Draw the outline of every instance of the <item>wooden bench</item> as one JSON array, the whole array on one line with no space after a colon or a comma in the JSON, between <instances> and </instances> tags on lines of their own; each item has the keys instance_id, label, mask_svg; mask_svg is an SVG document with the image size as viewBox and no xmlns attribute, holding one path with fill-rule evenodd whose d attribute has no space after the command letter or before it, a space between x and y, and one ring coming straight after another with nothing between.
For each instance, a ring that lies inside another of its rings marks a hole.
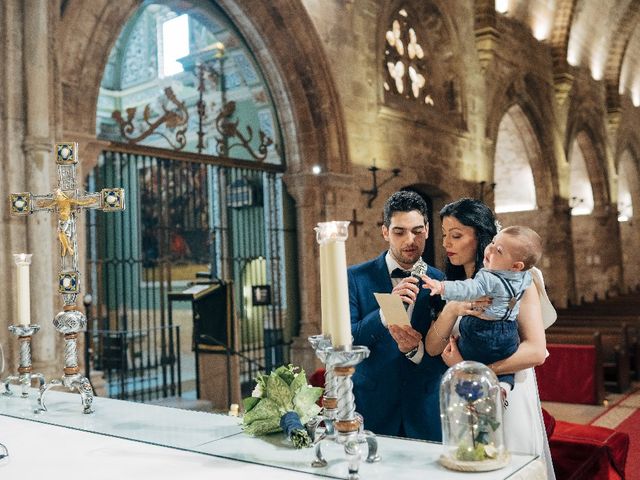
<instances>
[{"instance_id":1,"label":"wooden bench","mask_svg":"<svg viewBox=\"0 0 640 480\"><path fill-rule=\"evenodd\" d=\"M640 380L640 317L632 316L570 316L564 315L559 316L554 326L566 328L576 327L581 329L588 328L605 332L612 332L617 329L626 330L623 334L625 338L625 343L629 358L631 371L635 380Z\"/></svg>"},{"instance_id":2,"label":"wooden bench","mask_svg":"<svg viewBox=\"0 0 640 480\"><path fill-rule=\"evenodd\" d=\"M558 338L572 335L589 337L597 331L600 335L602 351L602 365L606 385L612 390L622 393L628 390L631 385L630 361L628 347L628 326L625 324L619 327L607 327L597 328L590 326L553 326L547 330L547 343L574 343L583 344L585 341L571 342L564 340L558 342Z\"/></svg>"},{"instance_id":3,"label":"wooden bench","mask_svg":"<svg viewBox=\"0 0 640 480\"><path fill-rule=\"evenodd\" d=\"M600 334L553 334L553 339L546 344L550 354L544 364L536 368L541 400L574 403L602 404L605 398L603 361L602 360L602 346Z\"/></svg>"}]
</instances>

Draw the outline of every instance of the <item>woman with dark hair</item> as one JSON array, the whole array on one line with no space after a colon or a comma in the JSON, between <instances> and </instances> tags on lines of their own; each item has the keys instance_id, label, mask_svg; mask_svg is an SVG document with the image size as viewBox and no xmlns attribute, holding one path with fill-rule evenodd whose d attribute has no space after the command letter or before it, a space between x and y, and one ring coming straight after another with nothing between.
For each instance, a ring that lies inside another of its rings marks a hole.
<instances>
[{"instance_id":1,"label":"woman with dark hair","mask_svg":"<svg viewBox=\"0 0 640 480\"><path fill-rule=\"evenodd\" d=\"M544 362L546 355L546 346L539 288L532 284L522 297L518 322L518 330L521 341L516 352L509 357L489 365L495 374L515 373L515 385L513 391L508 392L508 404L503 417L506 446L510 451L540 455L546 462L548 479L555 479L550 458L533 367ZM473 277L479 269L483 267L484 250L497 233L498 229L494 213L483 203L475 199L464 198L447 205L440 212L442 223L443 245L447 254L445 272L448 280L462 280ZM480 315L485 306L490 303L490 299L484 298L469 302L448 301L438 318L432 324L426 335L425 344L426 351L432 356L440 354L447 365L451 366L463 360L457 348L456 339L458 318L465 315Z\"/></svg>"}]
</instances>

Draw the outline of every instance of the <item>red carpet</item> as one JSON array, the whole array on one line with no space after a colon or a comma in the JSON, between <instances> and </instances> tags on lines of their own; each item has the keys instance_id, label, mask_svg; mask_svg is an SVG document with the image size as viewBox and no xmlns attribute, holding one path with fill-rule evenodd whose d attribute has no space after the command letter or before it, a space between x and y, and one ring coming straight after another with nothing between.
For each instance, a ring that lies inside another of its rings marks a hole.
<instances>
[{"instance_id":1,"label":"red carpet","mask_svg":"<svg viewBox=\"0 0 640 480\"><path fill-rule=\"evenodd\" d=\"M624 432L628 434L630 438L629 451L625 470L626 474L626 480L640 480L640 410L637 410L617 427L616 428L617 431Z\"/></svg>"}]
</instances>

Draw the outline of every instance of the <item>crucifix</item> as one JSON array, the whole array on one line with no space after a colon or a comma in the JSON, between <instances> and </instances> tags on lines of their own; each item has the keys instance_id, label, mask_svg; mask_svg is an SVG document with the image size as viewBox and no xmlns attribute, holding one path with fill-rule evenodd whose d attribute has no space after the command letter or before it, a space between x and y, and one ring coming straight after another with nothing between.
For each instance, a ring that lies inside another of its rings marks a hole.
<instances>
[{"instance_id":1,"label":"crucifix","mask_svg":"<svg viewBox=\"0 0 640 480\"><path fill-rule=\"evenodd\" d=\"M58 185L54 192L41 195L25 192L10 194L10 214L18 216L25 216L44 211L54 213L57 217L57 235L60 245L61 264L57 280L58 288L64 303L63 311L58 313L54 320L54 327L65 336L65 365L62 380L55 379L40 387L38 402L40 411L46 411L44 396L49 389L60 385L72 390L76 390L81 394L84 413L92 413L93 389L88 379L80 374L77 351L77 336L86 326L87 321L85 315L78 310L76 302L80 289L76 225L76 216L83 209L98 209L104 211L122 211L125 207L123 188L106 188L94 193L81 192L76 183L76 168L78 161L78 143L66 142L56 144L55 149Z\"/></svg>"},{"instance_id":2,"label":"crucifix","mask_svg":"<svg viewBox=\"0 0 640 480\"><path fill-rule=\"evenodd\" d=\"M354 236L355 237L357 237L358 231L358 226L362 225L365 223L357 219L357 214L356 209L352 209L352 218L349 225L350 227L353 226Z\"/></svg>"}]
</instances>

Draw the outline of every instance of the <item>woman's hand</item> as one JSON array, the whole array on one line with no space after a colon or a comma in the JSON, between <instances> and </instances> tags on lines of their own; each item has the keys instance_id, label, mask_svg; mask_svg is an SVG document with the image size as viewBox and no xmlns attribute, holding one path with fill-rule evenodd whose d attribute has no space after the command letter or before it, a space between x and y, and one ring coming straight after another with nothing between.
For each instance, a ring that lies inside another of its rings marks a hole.
<instances>
[{"instance_id":1,"label":"woman's hand","mask_svg":"<svg viewBox=\"0 0 640 480\"><path fill-rule=\"evenodd\" d=\"M452 336L451 336L447 345L441 355L441 357L446 365L449 367L451 367L460 362L464 360L461 355L458 349L457 344L457 338Z\"/></svg>"}]
</instances>

